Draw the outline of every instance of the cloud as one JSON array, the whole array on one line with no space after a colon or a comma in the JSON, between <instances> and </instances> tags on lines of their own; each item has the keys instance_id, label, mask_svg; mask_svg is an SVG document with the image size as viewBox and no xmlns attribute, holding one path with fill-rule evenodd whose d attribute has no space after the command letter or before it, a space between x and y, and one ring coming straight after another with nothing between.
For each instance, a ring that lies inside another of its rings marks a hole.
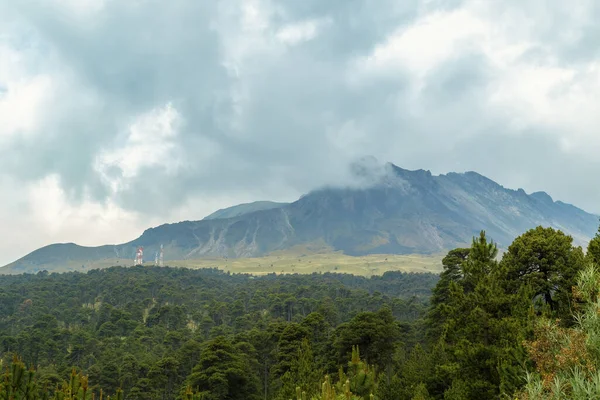
<instances>
[{"instance_id":1,"label":"cloud","mask_svg":"<svg viewBox=\"0 0 600 400\"><path fill-rule=\"evenodd\" d=\"M136 118L128 129L124 140L117 140L113 147L102 151L96 158L94 167L113 195L117 195L121 192L128 190L128 181L136 178L142 169L152 167L157 167L174 178L179 169L179 154L181 150L178 146L177 140L180 118L179 114L169 102L163 107L155 109Z\"/></svg>"},{"instance_id":2,"label":"cloud","mask_svg":"<svg viewBox=\"0 0 600 400\"><path fill-rule=\"evenodd\" d=\"M548 191L555 197L599 213L600 191L588 182L598 172L600 86L599 5L591 0L570 4L562 2L502 2L423 0L369 2L365 0L326 1L226 0L214 2L139 0L135 1L0 0L0 179L9 182L0 189L8 221L15 226L36 226L35 244L90 238L87 243L126 240L153 223L199 218L219 207L256 199L291 200L321 185L348 184L351 163L367 154L409 168L431 169L435 173L476 170L509 187ZM110 223L96 225L93 233L84 234L81 226L103 214ZM38 214L47 190L56 199L45 216Z\"/></svg>"},{"instance_id":3,"label":"cloud","mask_svg":"<svg viewBox=\"0 0 600 400\"><path fill-rule=\"evenodd\" d=\"M290 24L279 29L276 33L276 38L283 43L293 45L314 39L318 34L320 29L322 29L331 23L330 19L326 18L320 20L316 19Z\"/></svg>"}]
</instances>

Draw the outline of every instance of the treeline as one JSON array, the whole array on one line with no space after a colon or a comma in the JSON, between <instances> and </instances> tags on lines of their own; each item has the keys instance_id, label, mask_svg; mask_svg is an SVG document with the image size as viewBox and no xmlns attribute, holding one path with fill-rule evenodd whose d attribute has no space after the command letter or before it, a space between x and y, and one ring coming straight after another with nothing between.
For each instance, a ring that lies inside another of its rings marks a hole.
<instances>
[{"instance_id":1,"label":"treeline","mask_svg":"<svg viewBox=\"0 0 600 400\"><path fill-rule=\"evenodd\" d=\"M445 256L441 275L390 273L370 279L338 274L324 274L253 277L206 270L136 267L92 271L87 274L38 274L0 278L0 354L6 364L16 353L36 368L36 387L55 388L54 395L69 386L61 378L69 375L72 366L83 371L88 393L98 393L99 388L127 399L298 400L556 399L600 399L600 230L586 250L574 245L571 237L555 229L539 227L520 235L500 258L495 244L482 231L469 248L454 249ZM7 371L4 382L9 382L14 374Z\"/></svg>"},{"instance_id":2,"label":"treeline","mask_svg":"<svg viewBox=\"0 0 600 400\"><path fill-rule=\"evenodd\" d=\"M225 273L216 269L198 270L150 267L114 267L85 273L40 273L0 277L0 356L7 366L16 353L27 366L35 366L37 379L42 387L54 388L70 376L72 367L84 372L89 381L89 393L116 393L120 390L126 399L173 399L183 394L188 386L213 393L207 398L272 399L296 393L292 382L285 389L281 378L291 369L301 343L305 339L314 355L314 369L324 372L317 379L323 381L325 371L337 373L338 365L348 363L354 344L360 344L373 360L392 355L398 346L409 348L421 339L422 321L427 309L429 293L439 279L436 275L393 272L370 278L339 274L249 276Z\"/></svg>"}]
</instances>

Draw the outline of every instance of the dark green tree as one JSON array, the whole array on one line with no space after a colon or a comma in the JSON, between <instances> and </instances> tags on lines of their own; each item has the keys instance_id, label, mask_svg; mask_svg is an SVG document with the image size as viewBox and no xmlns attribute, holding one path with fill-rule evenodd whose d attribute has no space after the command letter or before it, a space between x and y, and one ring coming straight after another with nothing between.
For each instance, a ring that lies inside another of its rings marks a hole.
<instances>
[{"instance_id":1,"label":"dark green tree","mask_svg":"<svg viewBox=\"0 0 600 400\"><path fill-rule=\"evenodd\" d=\"M320 391L320 385L324 372L316 367L313 353L308 339L303 339L297 352L297 356L292 362L290 369L281 378L282 386L276 398L282 400L288 400L294 398L297 392L297 388L306 395L309 400Z\"/></svg>"},{"instance_id":2,"label":"dark green tree","mask_svg":"<svg viewBox=\"0 0 600 400\"><path fill-rule=\"evenodd\" d=\"M244 354L225 337L218 337L208 342L201 355L199 362L192 371L186 382L192 389L197 391L207 400L260 400L260 393L258 380L251 369L250 364Z\"/></svg>"},{"instance_id":3,"label":"dark green tree","mask_svg":"<svg viewBox=\"0 0 600 400\"><path fill-rule=\"evenodd\" d=\"M496 261L497 247L493 242L489 242L483 231L478 238L474 238L468 257L461 263L464 276L463 280L450 281L443 325L437 329L441 333L437 344L446 354L435 368L437 377L432 381L424 382L430 388L429 395L442 396L441 390L448 391L448 396L458 393L465 399L495 398L500 395L500 387L511 386L504 383L505 375L498 366L503 365L508 369L507 360L512 360L514 348L519 348L526 335L529 302L527 291L521 290L517 293L511 293L506 290L506 274ZM513 368L520 368L518 364Z\"/></svg>"},{"instance_id":4,"label":"dark green tree","mask_svg":"<svg viewBox=\"0 0 600 400\"><path fill-rule=\"evenodd\" d=\"M590 241L588 245L587 250L586 256L587 260L596 264L596 265L600 265L600 226L598 231L594 237Z\"/></svg>"},{"instance_id":5,"label":"dark green tree","mask_svg":"<svg viewBox=\"0 0 600 400\"><path fill-rule=\"evenodd\" d=\"M161 393L161 398L166 400L174 397L178 375L179 361L172 357L164 357L154 364L150 369L148 373L148 376L157 392Z\"/></svg>"},{"instance_id":6,"label":"dark green tree","mask_svg":"<svg viewBox=\"0 0 600 400\"><path fill-rule=\"evenodd\" d=\"M277 345L277 364L274 365L273 372L275 376L282 376L291 369L292 364L297 355L297 351L303 340L307 338L309 334L307 329L296 323L290 323L285 325L283 330L279 337Z\"/></svg>"},{"instance_id":7,"label":"dark green tree","mask_svg":"<svg viewBox=\"0 0 600 400\"><path fill-rule=\"evenodd\" d=\"M381 370L386 370L386 367L392 362L392 358L396 348L399 344L399 340L401 333L389 307L384 307L376 312L363 312L356 315L350 322L340 325L336 331L336 347L338 351L340 362L351 357L353 346L358 346L361 354L367 363L374 365Z\"/></svg>"},{"instance_id":8,"label":"dark green tree","mask_svg":"<svg viewBox=\"0 0 600 400\"><path fill-rule=\"evenodd\" d=\"M537 227L528 231L514 240L502 258L502 266L506 271L506 277L511 291L515 293L524 285L530 286L534 296L541 301L550 309L552 316L570 319L570 309L572 301L572 288L575 284L575 280L578 273L584 266L584 255L581 247L574 247L572 243L572 237L552 228Z\"/></svg>"},{"instance_id":9,"label":"dark green tree","mask_svg":"<svg viewBox=\"0 0 600 400\"><path fill-rule=\"evenodd\" d=\"M450 311L448 305L450 294L450 283L453 282L457 283L462 281L464 276L463 265L467 259L470 252L470 248L458 248L448 252L448 254L442 259L443 271L440 275L440 279L435 287L432 291L431 304L427 317L428 337L434 340L439 337L441 333L440 329L444 324Z\"/></svg>"},{"instance_id":10,"label":"dark green tree","mask_svg":"<svg viewBox=\"0 0 600 400\"><path fill-rule=\"evenodd\" d=\"M347 367L347 372L344 372L340 367L339 376L339 381L337 385L339 393L343 393L343 388L346 384L350 392L360 398L367 399L377 391L377 375L376 368L366 363L360 356L360 351L358 346L354 346L352 350L352 355Z\"/></svg>"}]
</instances>

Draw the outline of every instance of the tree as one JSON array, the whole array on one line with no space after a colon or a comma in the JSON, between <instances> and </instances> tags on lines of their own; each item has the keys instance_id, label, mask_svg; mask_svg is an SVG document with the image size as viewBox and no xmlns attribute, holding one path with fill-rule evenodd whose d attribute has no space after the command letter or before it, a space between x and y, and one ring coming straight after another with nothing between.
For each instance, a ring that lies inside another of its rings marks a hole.
<instances>
[{"instance_id":1,"label":"tree","mask_svg":"<svg viewBox=\"0 0 600 400\"><path fill-rule=\"evenodd\" d=\"M223 337L218 337L208 343L201 355L199 362L194 368L186 383L193 389L197 389L205 400L243 400L260 399L258 379L253 374L244 353L240 352L229 340Z\"/></svg>"},{"instance_id":2,"label":"tree","mask_svg":"<svg viewBox=\"0 0 600 400\"><path fill-rule=\"evenodd\" d=\"M338 385L340 392L344 384L349 383L349 388L352 393L363 398L367 398L377 391L377 375L374 366L369 365L361 359L360 354L359 346L354 346L352 350L352 356L350 362L348 363L347 374L344 374L341 368L339 373L340 377L340 381Z\"/></svg>"},{"instance_id":3,"label":"tree","mask_svg":"<svg viewBox=\"0 0 600 400\"><path fill-rule=\"evenodd\" d=\"M591 399L600 397L600 300L598 288L600 287L600 272L595 264L591 264L579 273L574 291L580 303L580 308L575 317L576 325L572 328L562 327L554 320L543 318L537 321L533 340L528 341L526 346L529 354L535 363L535 370L526 374L527 384L523 390L518 394L518 398L523 400L546 399L566 400L571 399Z\"/></svg>"},{"instance_id":4,"label":"tree","mask_svg":"<svg viewBox=\"0 0 600 400\"><path fill-rule=\"evenodd\" d=\"M314 357L310 344L307 339L303 339L289 370L281 378L282 386L278 394L277 399L288 400L294 397L298 388L310 399L319 392L323 372L315 366Z\"/></svg>"},{"instance_id":5,"label":"tree","mask_svg":"<svg viewBox=\"0 0 600 400\"><path fill-rule=\"evenodd\" d=\"M148 376L151 380L153 385L157 391L162 392L162 399L168 399L173 398L176 379L178 374L179 364L178 360L172 357L164 357L152 366L149 371Z\"/></svg>"},{"instance_id":6,"label":"tree","mask_svg":"<svg viewBox=\"0 0 600 400\"><path fill-rule=\"evenodd\" d=\"M586 254L588 261L597 264L595 265L600 265L600 228L599 226L598 231L594 237L590 241L588 245Z\"/></svg>"},{"instance_id":7,"label":"tree","mask_svg":"<svg viewBox=\"0 0 600 400\"><path fill-rule=\"evenodd\" d=\"M291 369L293 361L297 355L297 350L300 346L303 340L308 337L308 330L297 323L286 324L279 338L277 346L277 357L278 361L276 365L274 366L273 371L276 376L282 376Z\"/></svg>"},{"instance_id":8,"label":"tree","mask_svg":"<svg viewBox=\"0 0 600 400\"><path fill-rule=\"evenodd\" d=\"M462 281L464 275L463 270L463 265L467 259L470 252L470 248L458 248L448 252L442 261L443 271L440 275L440 279L435 287L432 291L431 304L427 317L427 334L430 339L439 337L441 333L440 329L444 324L447 318L449 310L447 305L450 295L450 283L453 282L457 283Z\"/></svg>"},{"instance_id":9,"label":"tree","mask_svg":"<svg viewBox=\"0 0 600 400\"><path fill-rule=\"evenodd\" d=\"M436 345L446 353L441 365L436 366L439 376L430 383L431 395L442 396L436 381L444 383L447 396L455 398L460 395L465 399L495 398L499 395L501 387L511 387L515 383L506 382L506 374L501 373L499 366L503 364L505 369L519 368L518 362L513 362L513 350L520 347L526 333L528 302L527 293L524 289L516 293L507 292L505 282L505 270L500 268L496 260L497 246L486 238L485 232L481 232L478 238L474 238L468 256L461 264L463 279L449 282L443 324L437 331L441 333Z\"/></svg>"},{"instance_id":10,"label":"tree","mask_svg":"<svg viewBox=\"0 0 600 400\"><path fill-rule=\"evenodd\" d=\"M69 382L63 380L53 388L48 387L45 382L38 380L39 375L33 368L27 369L24 362L18 357L14 356L11 363L7 368L0 385L0 399L23 400L47 400L51 398L58 399L85 400L95 396L88 384L88 377L83 375L72 368ZM123 400L123 394L122 390L118 389L112 398L116 400Z\"/></svg>"},{"instance_id":11,"label":"tree","mask_svg":"<svg viewBox=\"0 0 600 400\"><path fill-rule=\"evenodd\" d=\"M367 363L372 364L383 370L391 363L394 352L400 337L400 330L394 319L389 307L383 307L377 312L363 312L356 315L350 322L340 325L336 331L336 344L340 360L347 360L352 353L353 346L358 346Z\"/></svg>"},{"instance_id":12,"label":"tree","mask_svg":"<svg viewBox=\"0 0 600 400\"><path fill-rule=\"evenodd\" d=\"M575 283L575 278L584 265L584 256L581 248L577 248L572 245L572 237L552 228L537 227L528 231L514 240L509 247L502 260L502 265L506 270L510 290L515 294L522 285L530 285L534 295L543 301L550 309L553 316L564 317L568 318L570 314L569 310L572 299L571 290Z\"/></svg>"},{"instance_id":13,"label":"tree","mask_svg":"<svg viewBox=\"0 0 600 400\"><path fill-rule=\"evenodd\" d=\"M412 323L424 316L429 292L439 278L433 274L394 272L368 278L346 274L283 275L253 276L224 273L215 269L190 270L182 268L116 267L86 272L9 275L0 276L0 363L3 371L14 353L21 354L25 363L38 367L37 379L53 388L70 372L72 365L89 375L90 390L113 394L120 388L125 398L155 400L180 397L192 372L201 373L195 367L212 353L204 351L217 336L226 337L242 367L229 369L225 376L225 388L231 385L227 377L239 373L251 380L260 377L261 399L274 399L281 384L282 375L297 368L298 348L306 337L313 354L312 369L332 373L345 365L355 339L360 341L361 351L381 368L384 378L394 375L394 363L388 362L396 349L422 341L422 325ZM212 380L202 389L210 399L218 385L219 373L228 370L217 357L213 371L205 371ZM345 331L342 338L346 341L342 353L339 326L362 313L367 313L355 319L353 324L360 332ZM286 307L292 322L285 321ZM296 298L293 304L285 299Z\"/></svg>"},{"instance_id":14,"label":"tree","mask_svg":"<svg viewBox=\"0 0 600 400\"><path fill-rule=\"evenodd\" d=\"M473 238L472 245L469 251L468 256L462 266L462 271L464 276L463 281L463 286L466 292L470 292L474 290L478 283L485 279L497 267L496 257L498 253L497 245L492 241L488 241L485 231L481 231L478 238Z\"/></svg>"}]
</instances>

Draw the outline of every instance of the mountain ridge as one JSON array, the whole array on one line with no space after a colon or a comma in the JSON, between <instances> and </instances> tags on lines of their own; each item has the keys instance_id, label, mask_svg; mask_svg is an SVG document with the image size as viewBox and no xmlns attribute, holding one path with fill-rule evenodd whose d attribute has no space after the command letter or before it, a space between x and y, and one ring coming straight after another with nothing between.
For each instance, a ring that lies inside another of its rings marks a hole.
<instances>
[{"instance_id":1,"label":"mountain ridge","mask_svg":"<svg viewBox=\"0 0 600 400\"><path fill-rule=\"evenodd\" d=\"M287 205L290 203L285 203L269 201L256 201L249 203L244 203L230 207L220 209L203 218L203 220L210 220L217 219L230 218L247 214L255 211L259 211L282 207Z\"/></svg>"},{"instance_id":2,"label":"mountain ridge","mask_svg":"<svg viewBox=\"0 0 600 400\"><path fill-rule=\"evenodd\" d=\"M346 187L325 187L314 190L289 203L258 202L243 204L218 211L201 220L165 224L147 229L138 238L123 244L88 247L60 244L45 246L8 265L12 271L44 267L49 259L55 263L94 260L114 257L133 261L137 246L144 246L146 259L152 259L162 243L165 250L165 259L189 259L207 257L255 257L299 245L321 242L335 250L349 255L386 254L430 254L469 244L471 238L483 229L501 246L507 246L516 236L537 225L552 226L572 235L576 243L583 244L597 231L598 217L569 204L554 200L545 192L526 193L523 189L509 189L474 171L434 175L428 170L407 170L390 163L380 166L369 162L357 168L356 181Z\"/></svg>"}]
</instances>

